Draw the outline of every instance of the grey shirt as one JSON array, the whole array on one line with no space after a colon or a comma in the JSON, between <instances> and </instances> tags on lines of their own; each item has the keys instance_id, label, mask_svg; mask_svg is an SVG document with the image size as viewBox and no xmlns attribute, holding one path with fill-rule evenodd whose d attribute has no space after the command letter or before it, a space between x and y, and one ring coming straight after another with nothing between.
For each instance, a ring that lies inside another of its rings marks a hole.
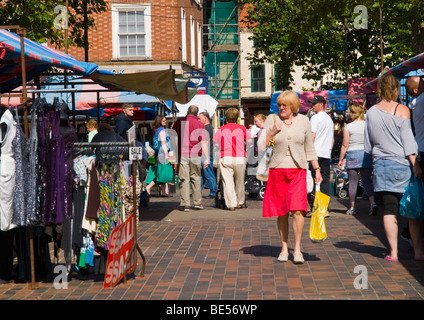
<instances>
[{"instance_id":1,"label":"grey shirt","mask_svg":"<svg viewBox=\"0 0 424 320\"><path fill-rule=\"evenodd\" d=\"M365 134L364 141L365 152L372 154L373 162L379 159L388 159L393 160L405 165L410 165L409 159L407 157L418 152L418 148L412 130L410 120L393 115L381 110L377 106L373 106L367 111L366 116Z\"/></svg>"}]
</instances>

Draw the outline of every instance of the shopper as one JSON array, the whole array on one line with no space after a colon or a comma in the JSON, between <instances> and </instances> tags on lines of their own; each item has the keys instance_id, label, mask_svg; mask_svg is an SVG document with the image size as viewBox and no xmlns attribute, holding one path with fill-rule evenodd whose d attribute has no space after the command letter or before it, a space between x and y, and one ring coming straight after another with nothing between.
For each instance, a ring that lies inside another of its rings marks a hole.
<instances>
[{"instance_id":1,"label":"shopper","mask_svg":"<svg viewBox=\"0 0 424 320\"><path fill-rule=\"evenodd\" d=\"M91 142L93 138L98 132L98 124L96 120L92 119L87 122L86 126L88 133L88 142Z\"/></svg>"},{"instance_id":2,"label":"shopper","mask_svg":"<svg viewBox=\"0 0 424 320\"><path fill-rule=\"evenodd\" d=\"M206 180L208 184L209 194L206 198L215 198L217 189L216 177L215 175L213 163L214 161L214 145L212 140L214 135L214 130L211 124L211 120L210 116L208 112L201 112L199 115L199 120L203 123L208 134L209 152L209 164L211 164L204 169L204 157L202 157L201 180L201 188L202 190Z\"/></svg>"},{"instance_id":3,"label":"shopper","mask_svg":"<svg viewBox=\"0 0 424 320\"><path fill-rule=\"evenodd\" d=\"M246 207L245 200L245 180L246 158L246 144L250 142L250 134L246 127L236 123L239 116L239 111L235 108L228 108L225 113L225 118L226 124L218 129L213 139L220 150L220 157L218 166L223 185L223 192L226 205L229 210L233 211L237 208L242 208Z\"/></svg>"},{"instance_id":4,"label":"shopper","mask_svg":"<svg viewBox=\"0 0 424 320\"><path fill-rule=\"evenodd\" d=\"M258 140L262 132L264 123L265 123L267 117L263 114L258 114L254 117L254 121L255 125L258 129L258 131L254 134L251 133L253 140L254 156L259 159L261 159L260 158L257 145Z\"/></svg>"},{"instance_id":5,"label":"shopper","mask_svg":"<svg viewBox=\"0 0 424 320\"><path fill-rule=\"evenodd\" d=\"M303 263L304 259L301 250L301 239L304 226L304 216L308 206L307 197L307 186L306 181L308 162L310 162L315 173L315 183L320 184L322 180L318 159L313 142L310 122L306 116L299 114L300 102L297 94L292 91L285 91L277 97L278 114L268 116L264 124L265 132L261 135L258 145L260 149L264 150L270 140L274 139L274 149L271 159L267 185L263 202L263 217L277 217L277 225L283 247L277 261L287 262L289 254L288 249L289 211L293 215L294 248L294 263Z\"/></svg>"},{"instance_id":6,"label":"shopper","mask_svg":"<svg viewBox=\"0 0 424 320\"><path fill-rule=\"evenodd\" d=\"M146 192L150 195L152 187L157 183L163 184L161 185L162 190L161 195L168 196L169 192L168 183L174 182L167 176L168 171L173 171L172 166L169 161L171 157L169 153L171 150L170 136L166 131L166 123L167 125L166 117L162 115L157 115L154 120L152 126L154 133L153 139L157 139L160 143L160 149L155 151L155 164L150 166L149 169L146 181Z\"/></svg>"},{"instance_id":7,"label":"shopper","mask_svg":"<svg viewBox=\"0 0 424 320\"><path fill-rule=\"evenodd\" d=\"M204 208L202 205L201 188L201 156L205 156L203 168L209 167L209 155L207 135L204 125L197 119L198 111L198 107L192 104L188 109L186 117L180 118L174 124L173 128L178 136L178 173L180 189L180 208L186 212L190 211L190 189L192 189L192 194L194 209L200 210Z\"/></svg>"},{"instance_id":8,"label":"shopper","mask_svg":"<svg viewBox=\"0 0 424 320\"><path fill-rule=\"evenodd\" d=\"M419 159L421 170L424 170L424 98L424 82L422 78L417 76L408 77L405 83L405 87L409 95L417 99L413 100L412 116L415 133L415 140L417 141L419 154ZM421 220L414 220L410 219L408 224L410 236L413 243L415 260L424 260L423 235L424 222Z\"/></svg>"},{"instance_id":9,"label":"shopper","mask_svg":"<svg viewBox=\"0 0 424 320\"><path fill-rule=\"evenodd\" d=\"M418 148L411 129L410 112L407 106L397 102L400 92L400 83L393 75L385 73L380 77L377 87L377 92L381 101L368 110L366 118L365 141L365 152L372 154L374 175L373 176L374 190L379 196L382 201L384 212L383 222L386 235L390 248L390 253L384 257L389 261L398 261L398 226L397 217L399 210L399 202L410 180L412 173L417 177L421 177L422 173L417 160Z\"/></svg>"},{"instance_id":10,"label":"shopper","mask_svg":"<svg viewBox=\"0 0 424 320\"><path fill-rule=\"evenodd\" d=\"M361 105L353 104L349 109L352 122L348 123L343 131L343 140L338 165L339 169L343 169L343 161L346 155L346 162L344 166L348 173L349 185L348 190L350 205L350 207L345 214L354 215L357 213L355 206L359 179L360 176L366 193L370 202L370 206L369 215L377 215L378 207L374 200L374 192L372 182L372 159L370 154L364 152L364 133L365 123L364 110Z\"/></svg>"},{"instance_id":11,"label":"shopper","mask_svg":"<svg viewBox=\"0 0 424 320\"><path fill-rule=\"evenodd\" d=\"M334 124L330 116L325 111L326 99L322 96L316 94L313 99L308 101L312 104L311 110L315 113L310 120L312 135L312 137L318 158L319 167L321 168L322 182L320 187L320 191L327 195L330 195L330 166L332 149L334 144ZM315 185L313 190L309 195L309 203L312 208L314 198L313 197L315 193ZM315 177L315 171L310 167L311 172L313 177ZM328 217L328 211L326 215Z\"/></svg>"}]
</instances>

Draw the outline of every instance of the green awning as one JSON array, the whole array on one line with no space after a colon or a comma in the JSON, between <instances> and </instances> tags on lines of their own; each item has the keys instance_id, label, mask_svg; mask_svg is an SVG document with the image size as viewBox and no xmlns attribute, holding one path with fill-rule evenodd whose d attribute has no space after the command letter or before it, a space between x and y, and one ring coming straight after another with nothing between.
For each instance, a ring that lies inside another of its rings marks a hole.
<instances>
[{"instance_id":1,"label":"green awning","mask_svg":"<svg viewBox=\"0 0 424 320\"><path fill-rule=\"evenodd\" d=\"M104 73L99 70L90 75L90 78L97 82L100 82L106 85L111 85L123 90L130 91L137 93L141 93L156 97L164 100L173 101L184 104L191 100L197 92L197 89L193 88L187 86L189 79L179 75L175 75L175 70L168 70L150 71L134 73L120 74L116 74Z\"/></svg>"}]
</instances>

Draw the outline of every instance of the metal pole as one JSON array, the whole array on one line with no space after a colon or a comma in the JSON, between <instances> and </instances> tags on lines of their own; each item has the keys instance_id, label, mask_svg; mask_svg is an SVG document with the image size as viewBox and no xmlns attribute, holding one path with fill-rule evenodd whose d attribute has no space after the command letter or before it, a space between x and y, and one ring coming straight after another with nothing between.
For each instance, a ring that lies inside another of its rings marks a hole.
<instances>
[{"instance_id":1,"label":"metal pole","mask_svg":"<svg viewBox=\"0 0 424 320\"><path fill-rule=\"evenodd\" d=\"M27 99L26 74L25 55L25 51L24 36L26 33L26 29L21 28L17 30L17 34L20 35L21 55L22 82L22 103L24 103ZM29 228L29 234L30 240L29 238L30 248L30 257L31 279L31 287L33 290L37 288L35 281L34 246L34 239L33 228L31 225ZM29 135L28 114L27 108L24 109L24 129L26 137L30 136Z\"/></svg>"},{"instance_id":2,"label":"metal pole","mask_svg":"<svg viewBox=\"0 0 424 320\"><path fill-rule=\"evenodd\" d=\"M89 59L88 54L89 49L88 46L88 26L87 7L87 0L84 0L83 4L84 24L84 39L85 57L85 62L88 62Z\"/></svg>"},{"instance_id":3,"label":"metal pole","mask_svg":"<svg viewBox=\"0 0 424 320\"><path fill-rule=\"evenodd\" d=\"M65 53L68 54L68 15L69 9L68 11L69 5L69 0L66 0L66 5L65 3L66 9L65 26Z\"/></svg>"},{"instance_id":4,"label":"metal pole","mask_svg":"<svg viewBox=\"0 0 424 320\"><path fill-rule=\"evenodd\" d=\"M382 22L383 19L382 14L382 0L379 0L379 8L380 26L379 30L380 32L380 52L381 66L381 70L382 74L384 70L384 61L383 56L384 58L383 49L383 39Z\"/></svg>"}]
</instances>

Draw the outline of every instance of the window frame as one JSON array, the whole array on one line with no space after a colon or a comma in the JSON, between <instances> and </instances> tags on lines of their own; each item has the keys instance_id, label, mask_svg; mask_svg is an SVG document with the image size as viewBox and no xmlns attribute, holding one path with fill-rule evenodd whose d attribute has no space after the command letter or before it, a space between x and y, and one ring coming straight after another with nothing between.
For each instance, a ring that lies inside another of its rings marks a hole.
<instances>
[{"instance_id":1,"label":"window frame","mask_svg":"<svg viewBox=\"0 0 424 320\"><path fill-rule=\"evenodd\" d=\"M265 92L266 90L266 72L264 63L259 65L252 65L251 68L251 92ZM256 68L261 68L263 72L263 78L255 78L254 75L254 69L258 69ZM255 90L254 87L255 89L254 83L258 81L262 81L263 85L263 90Z\"/></svg>"},{"instance_id":2,"label":"window frame","mask_svg":"<svg viewBox=\"0 0 424 320\"><path fill-rule=\"evenodd\" d=\"M112 58L122 60L151 60L152 56L151 31L151 8L150 4L142 4L138 5L128 4L112 4ZM130 11L144 11L144 37L145 55L129 56L120 56L119 31L119 12L127 12Z\"/></svg>"}]
</instances>

